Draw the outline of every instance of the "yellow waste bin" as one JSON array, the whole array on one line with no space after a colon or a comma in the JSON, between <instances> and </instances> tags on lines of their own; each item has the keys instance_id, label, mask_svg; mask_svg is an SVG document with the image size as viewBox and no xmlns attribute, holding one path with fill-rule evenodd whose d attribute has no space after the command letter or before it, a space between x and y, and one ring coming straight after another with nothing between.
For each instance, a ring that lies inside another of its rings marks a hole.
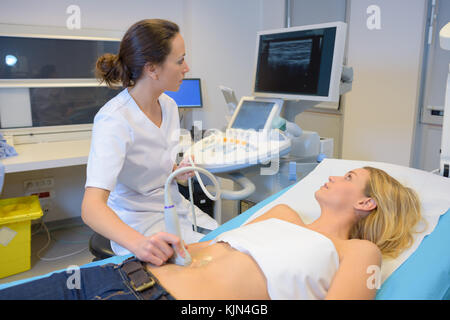
<instances>
[{"instance_id":1,"label":"yellow waste bin","mask_svg":"<svg viewBox=\"0 0 450 320\"><path fill-rule=\"evenodd\" d=\"M0 278L2 278L31 269L30 268L31 244L31 220L38 219L43 215L39 200L37 195L30 196L4 199L0 199Z\"/></svg>"}]
</instances>

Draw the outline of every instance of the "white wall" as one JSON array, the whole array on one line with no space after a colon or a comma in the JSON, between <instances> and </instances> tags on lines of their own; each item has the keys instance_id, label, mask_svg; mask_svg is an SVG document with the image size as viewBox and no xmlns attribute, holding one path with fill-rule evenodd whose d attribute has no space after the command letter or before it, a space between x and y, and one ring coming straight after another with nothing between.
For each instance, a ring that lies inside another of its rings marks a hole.
<instances>
[{"instance_id":1,"label":"white wall","mask_svg":"<svg viewBox=\"0 0 450 320\"><path fill-rule=\"evenodd\" d=\"M350 15L348 39L348 64L354 68L353 90L345 96L345 101L342 158L349 159L382 161L409 166L411 162L411 157L417 120L417 112L422 58L423 38L426 12L424 0L358 0L350 2ZM366 11L371 4L377 4L381 10L381 30L369 30L366 26L366 21L369 16Z\"/></svg>"},{"instance_id":2,"label":"white wall","mask_svg":"<svg viewBox=\"0 0 450 320\"><path fill-rule=\"evenodd\" d=\"M346 0L316 0L312 1L306 0L291 0L291 26L297 26L330 22L335 21L345 21L346 11Z\"/></svg>"},{"instance_id":3,"label":"white wall","mask_svg":"<svg viewBox=\"0 0 450 320\"><path fill-rule=\"evenodd\" d=\"M225 117L227 109L222 93L219 89L219 85L224 85L235 90L237 98L250 95L252 91L253 71L256 52L256 31L283 27L284 17L284 1L272 0L229 0L225 1L215 0L188 0L185 5L184 20L186 27L184 33L188 34L187 45L189 56L187 60L191 67L191 76L202 78L202 84L204 103L204 108L187 115L186 128L191 128L193 121L203 121L203 129L212 128L223 129L226 125Z\"/></svg>"}]
</instances>

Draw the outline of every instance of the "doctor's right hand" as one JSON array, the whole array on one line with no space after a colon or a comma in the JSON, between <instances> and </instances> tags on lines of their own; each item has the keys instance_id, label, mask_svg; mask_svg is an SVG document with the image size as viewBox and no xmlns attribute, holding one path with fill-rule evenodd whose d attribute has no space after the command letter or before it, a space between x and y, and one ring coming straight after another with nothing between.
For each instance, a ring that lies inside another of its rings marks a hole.
<instances>
[{"instance_id":1,"label":"doctor's right hand","mask_svg":"<svg viewBox=\"0 0 450 320\"><path fill-rule=\"evenodd\" d=\"M136 248L133 252L138 259L145 262L149 262L157 266L163 265L174 253L173 245L179 254L184 258L185 256L184 251L182 247L184 245L181 239L175 235L164 232L159 232L151 236L143 237L137 244Z\"/></svg>"}]
</instances>

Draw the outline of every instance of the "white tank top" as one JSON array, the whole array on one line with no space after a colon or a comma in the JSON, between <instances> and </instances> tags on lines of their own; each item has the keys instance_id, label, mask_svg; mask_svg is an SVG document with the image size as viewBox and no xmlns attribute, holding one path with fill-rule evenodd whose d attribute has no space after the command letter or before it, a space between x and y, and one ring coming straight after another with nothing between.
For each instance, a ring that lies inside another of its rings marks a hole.
<instances>
[{"instance_id":1,"label":"white tank top","mask_svg":"<svg viewBox=\"0 0 450 320\"><path fill-rule=\"evenodd\" d=\"M339 256L333 243L330 239L315 231L278 219L272 218L263 221L243 226L223 233L211 242L226 242L232 247L251 256L257 263L266 277L269 296L273 299L324 299L339 265Z\"/></svg>"}]
</instances>

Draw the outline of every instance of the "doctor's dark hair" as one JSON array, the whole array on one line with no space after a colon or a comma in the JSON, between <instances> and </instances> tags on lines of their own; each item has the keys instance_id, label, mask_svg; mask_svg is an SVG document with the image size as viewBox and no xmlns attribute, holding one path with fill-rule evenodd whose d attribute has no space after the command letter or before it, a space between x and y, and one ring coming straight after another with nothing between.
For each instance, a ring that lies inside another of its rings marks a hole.
<instances>
[{"instance_id":1,"label":"doctor's dark hair","mask_svg":"<svg viewBox=\"0 0 450 320\"><path fill-rule=\"evenodd\" d=\"M144 66L148 63L160 65L165 61L171 50L171 41L179 32L179 28L177 24L166 20L158 19L146 19L135 23L129 28L123 37L120 46L118 55L107 53L98 58L96 65L95 74L102 84L103 80L110 88L116 86L121 83L124 88L134 86L136 82L141 76Z\"/></svg>"}]
</instances>

